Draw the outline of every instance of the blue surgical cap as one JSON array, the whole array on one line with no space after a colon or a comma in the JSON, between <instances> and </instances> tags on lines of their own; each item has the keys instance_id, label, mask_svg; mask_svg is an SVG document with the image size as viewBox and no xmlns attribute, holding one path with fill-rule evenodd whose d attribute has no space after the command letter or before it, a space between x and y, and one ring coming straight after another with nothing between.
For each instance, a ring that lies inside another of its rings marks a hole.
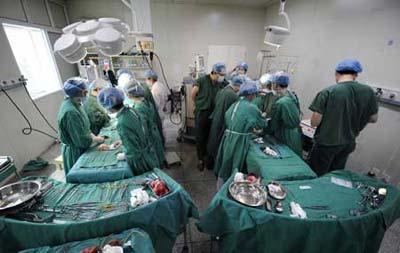
<instances>
[{"instance_id":1,"label":"blue surgical cap","mask_svg":"<svg viewBox=\"0 0 400 253\"><path fill-rule=\"evenodd\" d=\"M244 84L240 86L239 95L240 96L244 96L256 94L258 93L258 89L256 83L254 81L248 80Z\"/></svg>"},{"instance_id":2,"label":"blue surgical cap","mask_svg":"<svg viewBox=\"0 0 400 253\"><path fill-rule=\"evenodd\" d=\"M138 82L134 80L131 80L125 85L124 89L125 93L135 97L144 97L144 88Z\"/></svg>"},{"instance_id":3,"label":"blue surgical cap","mask_svg":"<svg viewBox=\"0 0 400 253\"><path fill-rule=\"evenodd\" d=\"M131 70L127 69L120 69L116 72L116 76L117 80L122 74L128 74L132 76L134 76L133 72Z\"/></svg>"},{"instance_id":4,"label":"blue surgical cap","mask_svg":"<svg viewBox=\"0 0 400 253\"><path fill-rule=\"evenodd\" d=\"M273 79L275 84L282 86L288 86L289 84L289 77L288 73L282 72L278 72L275 74Z\"/></svg>"},{"instance_id":5,"label":"blue surgical cap","mask_svg":"<svg viewBox=\"0 0 400 253\"><path fill-rule=\"evenodd\" d=\"M68 97L82 97L83 94L81 93L86 90L87 90L87 82L86 80L79 77L71 77L73 78L69 78L64 84L64 91Z\"/></svg>"},{"instance_id":6,"label":"blue surgical cap","mask_svg":"<svg viewBox=\"0 0 400 253\"><path fill-rule=\"evenodd\" d=\"M123 104L124 98L123 92L116 88L112 87L101 91L99 95L98 96L98 102L105 108L109 110L113 108L115 106L121 104Z\"/></svg>"},{"instance_id":7,"label":"blue surgical cap","mask_svg":"<svg viewBox=\"0 0 400 253\"><path fill-rule=\"evenodd\" d=\"M337 68L336 66L336 71L339 72L351 71L352 72L358 73L362 72L362 67L359 61L357 60L351 59L347 59L338 63Z\"/></svg>"},{"instance_id":8,"label":"blue surgical cap","mask_svg":"<svg viewBox=\"0 0 400 253\"><path fill-rule=\"evenodd\" d=\"M146 79L147 78L150 78L156 80L158 80L158 76L157 73L152 70L147 70L144 75Z\"/></svg>"},{"instance_id":9,"label":"blue surgical cap","mask_svg":"<svg viewBox=\"0 0 400 253\"><path fill-rule=\"evenodd\" d=\"M213 65L212 71L218 74L226 74L226 67L224 63L217 63Z\"/></svg>"},{"instance_id":10,"label":"blue surgical cap","mask_svg":"<svg viewBox=\"0 0 400 253\"><path fill-rule=\"evenodd\" d=\"M242 61L240 62L239 62L237 66L239 68L243 68L246 72L248 69L248 64L246 62Z\"/></svg>"},{"instance_id":11,"label":"blue surgical cap","mask_svg":"<svg viewBox=\"0 0 400 253\"><path fill-rule=\"evenodd\" d=\"M240 86L246 82L244 81L246 81L244 77L240 76L236 75L238 76L234 76L232 79L231 84L235 86Z\"/></svg>"}]
</instances>

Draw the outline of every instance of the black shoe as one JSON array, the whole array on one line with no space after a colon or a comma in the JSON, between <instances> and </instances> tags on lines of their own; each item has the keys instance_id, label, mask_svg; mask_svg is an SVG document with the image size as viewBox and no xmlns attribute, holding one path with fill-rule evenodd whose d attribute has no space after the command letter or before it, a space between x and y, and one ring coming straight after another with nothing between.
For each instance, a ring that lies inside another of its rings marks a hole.
<instances>
[{"instance_id":1,"label":"black shoe","mask_svg":"<svg viewBox=\"0 0 400 253\"><path fill-rule=\"evenodd\" d=\"M197 165L198 170L200 171L204 171L204 166L205 168L204 163L202 160L199 160L198 164Z\"/></svg>"}]
</instances>

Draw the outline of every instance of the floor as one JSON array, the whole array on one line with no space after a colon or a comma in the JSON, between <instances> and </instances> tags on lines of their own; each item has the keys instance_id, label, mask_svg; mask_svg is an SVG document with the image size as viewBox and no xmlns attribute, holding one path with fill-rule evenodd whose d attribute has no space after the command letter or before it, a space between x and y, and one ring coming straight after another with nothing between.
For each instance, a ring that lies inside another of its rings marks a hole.
<instances>
[{"instance_id":1,"label":"floor","mask_svg":"<svg viewBox=\"0 0 400 253\"><path fill-rule=\"evenodd\" d=\"M196 168L197 160L195 147L193 144L176 142L177 132L178 127L171 124L166 126L167 132L167 151L176 152L181 159L181 166L173 166L169 169L165 171L186 189L198 207L201 213L206 209L215 193L215 188L216 182L215 177L211 171L199 172ZM196 228L193 218L187 228L187 239L189 248L189 252L194 253L218 252L218 247L217 242L211 240L210 236L199 232ZM400 219L390 227L386 233L380 249L379 253L400 253ZM57 170L54 165L49 165L48 168L40 172L41 175L47 175L59 180L64 181L64 176L63 171ZM59 150L58 145L54 145L41 156L46 160L51 161L59 155ZM182 252L183 244L183 234L178 238L174 249L174 253ZM25 173L24 176L34 175L38 173Z\"/></svg>"}]
</instances>

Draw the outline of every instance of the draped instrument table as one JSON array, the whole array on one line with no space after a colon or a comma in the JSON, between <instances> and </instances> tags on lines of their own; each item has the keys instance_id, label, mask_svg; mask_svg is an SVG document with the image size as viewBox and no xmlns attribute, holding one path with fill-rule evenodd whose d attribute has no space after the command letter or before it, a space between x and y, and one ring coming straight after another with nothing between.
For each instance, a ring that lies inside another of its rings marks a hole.
<instances>
[{"instance_id":1,"label":"draped instrument table","mask_svg":"<svg viewBox=\"0 0 400 253\"><path fill-rule=\"evenodd\" d=\"M247 171L261 176L268 181L277 180L299 180L316 178L317 176L307 164L287 146L278 142L274 137L266 135L263 140L264 144L257 143L253 140L250 145L246 160ZM262 152L261 149L263 149L267 146L271 147L274 150L278 152L279 158L272 157Z\"/></svg>"},{"instance_id":2,"label":"draped instrument table","mask_svg":"<svg viewBox=\"0 0 400 253\"><path fill-rule=\"evenodd\" d=\"M51 247L48 246L44 247L20 251L20 253L62 253L66 252L73 253L81 253L85 249L89 247L104 245L112 240L119 240L123 242L130 242L131 247L133 251L132 253L155 253L152 242L148 234L144 231L140 229L129 229L119 234L115 234L109 235L105 237L95 238L82 241L71 242L57 246Z\"/></svg>"},{"instance_id":3,"label":"draped instrument table","mask_svg":"<svg viewBox=\"0 0 400 253\"><path fill-rule=\"evenodd\" d=\"M92 184L75 184L63 183L47 179L55 184L43 198L43 205L55 208L73 204L101 202L106 209L111 207L106 203L116 204L129 203L131 190L141 187L140 182L153 173L165 181L171 192L149 204L135 208L130 207L122 212L114 213L106 213L92 220L74 220L74 216L68 218L64 217L66 214L55 213L62 216L54 219L53 223L36 223L8 218L0 217L0 246L1 252L14 252L20 250L45 246L59 245L67 242L83 240L104 236L114 233L119 233L130 228L141 228L150 235L156 252L171 252L176 238L179 234L183 232L190 217L198 218L198 211L187 192L176 182L162 171L156 170L135 177L110 183ZM43 218L50 216L52 212L36 211L31 211Z\"/></svg>"},{"instance_id":4,"label":"draped instrument table","mask_svg":"<svg viewBox=\"0 0 400 253\"><path fill-rule=\"evenodd\" d=\"M123 152L123 148L121 147L115 150L109 151L98 151L97 146L93 146L80 156L78 160L71 169L66 177L66 181L69 183L95 183L110 182L123 179L130 178L134 176L131 169L126 161L118 161L116 156L118 152ZM99 135L110 137L104 142L107 144L111 144L115 141L120 139L116 129L116 120L112 120L110 126L102 129Z\"/></svg>"},{"instance_id":5,"label":"draped instrument table","mask_svg":"<svg viewBox=\"0 0 400 253\"><path fill-rule=\"evenodd\" d=\"M263 207L254 208L243 205L232 199L228 192L228 187L233 180L233 176L223 186L213 199L211 203L197 224L200 231L215 236L221 236L222 252L236 252L313 253L333 253L344 252L361 253L378 252L384 233L395 220L400 217L400 191L395 187L349 171L334 171L320 178L296 181L280 181L289 193L283 202L284 212L279 214L269 212ZM366 214L355 215L360 208L359 202L362 198L360 190L354 187L360 183L376 187L387 187L387 195L382 205L376 209L369 208ZM294 218L290 216L290 200L300 204L307 213L307 219ZM332 183L332 177L336 179L343 179L352 182L353 187L349 188ZM325 206L325 209L308 209L316 206ZM264 185L269 180L263 180Z\"/></svg>"}]
</instances>

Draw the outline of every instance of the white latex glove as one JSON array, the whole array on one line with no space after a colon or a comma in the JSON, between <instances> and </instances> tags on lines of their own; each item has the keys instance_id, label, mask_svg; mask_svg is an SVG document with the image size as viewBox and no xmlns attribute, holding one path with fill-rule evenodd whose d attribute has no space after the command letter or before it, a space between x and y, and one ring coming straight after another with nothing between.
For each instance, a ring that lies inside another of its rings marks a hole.
<instances>
[{"instance_id":1,"label":"white latex glove","mask_svg":"<svg viewBox=\"0 0 400 253\"><path fill-rule=\"evenodd\" d=\"M102 249L102 253L123 253L123 248L119 246L113 246L106 244L108 245L105 245Z\"/></svg>"},{"instance_id":2,"label":"white latex glove","mask_svg":"<svg viewBox=\"0 0 400 253\"><path fill-rule=\"evenodd\" d=\"M126 160L126 156L125 153L118 153L117 156L117 160L121 161Z\"/></svg>"}]
</instances>

